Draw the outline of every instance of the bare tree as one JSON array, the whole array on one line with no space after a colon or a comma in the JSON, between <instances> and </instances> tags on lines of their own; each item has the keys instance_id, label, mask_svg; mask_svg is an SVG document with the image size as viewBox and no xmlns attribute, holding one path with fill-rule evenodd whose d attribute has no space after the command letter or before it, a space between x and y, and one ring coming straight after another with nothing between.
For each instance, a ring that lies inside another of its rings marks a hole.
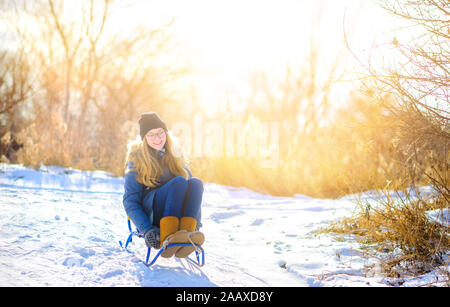
<instances>
[{"instance_id":1,"label":"bare tree","mask_svg":"<svg viewBox=\"0 0 450 307\"><path fill-rule=\"evenodd\" d=\"M4 51L0 53L0 141L0 156L5 155L11 161L16 161L14 152L22 146L15 139L15 134L18 130L17 124L21 119L18 110L29 99L33 92L32 83L32 79L29 66L27 62L23 60L22 53L17 56L10 51Z\"/></svg>"},{"instance_id":2,"label":"bare tree","mask_svg":"<svg viewBox=\"0 0 450 307\"><path fill-rule=\"evenodd\" d=\"M282 132L280 145L282 156L288 152L292 139L299 136L317 133L318 128L323 124L322 120L329 118L331 111L330 97L332 92L332 86L339 77L337 71L342 62L338 53L327 70L326 79L320 79L318 71L325 68L321 67L322 61L321 47L315 39L316 35L311 35L309 51L307 57L303 60L305 64L299 67L286 67L283 78L274 82L265 72L255 72L251 79L252 91L248 99L247 115L252 114L261 120L268 121L279 121L282 125Z\"/></svg>"},{"instance_id":3,"label":"bare tree","mask_svg":"<svg viewBox=\"0 0 450 307\"><path fill-rule=\"evenodd\" d=\"M418 184L431 184L435 189L439 197L447 207L450 202L449 174L450 118L450 4L447 0L384 0L379 3L389 13L400 18L408 26L403 29L397 29L396 35L391 42L380 44L371 51L382 55L387 59L389 54L396 58L391 61L385 61L381 64L374 64L371 59L363 60L357 55L353 53L365 71L361 76L362 90L371 96L375 102L382 103L388 112L390 119L397 122L396 136L392 143L398 165L405 169L404 181L414 186ZM409 38L400 35L399 31L408 31ZM348 48L352 51L350 42L346 41Z\"/></svg>"},{"instance_id":4,"label":"bare tree","mask_svg":"<svg viewBox=\"0 0 450 307\"><path fill-rule=\"evenodd\" d=\"M163 89L165 85L174 81L186 71L183 67L163 66L159 63L159 56L168 56L172 51L171 39L166 30L171 27L172 22L155 29L138 27L123 36L110 31L111 8L115 4L110 0L101 0L66 1L54 0L24 1L6 1L5 19L11 32L15 38L14 47L20 46L26 51L22 54L24 63L30 63L34 73L38 76L33 85L36 91L30 98L30 107L27 112L30 118L40 120L43 126L53 119L58 123L57 127L47 127L48 134L55 128L55 137L66 145L52 151L64 150L63 158L58 160L76 164L85 159L90 159L108 169L108 158L119 153L118 146L125 146L126 141L122 127L124 122L136 119L138 113L151 108L159 111L164 110L170 113L177 113L177 108L170 109L170 91ZM104 144L102 157L96 148Z\"/></svg>"},{"instance_id":5,"label":"bare tree","mask_svg":"<svg viewBox=\"0 0 450 307\"><path fill-rule=\"evenodd\" d=\"M395 53L396 59L390 64L386 63L381 67L370 62L370 59L366 61L361 60L359 56L355 56L366 71L366 77L361 80L376 80L377 91L370 89L371 93L378 93L380 97L388 92L394 93L401 98L398 105L413 110L419 114L433 120L437 120L442 125L447 125L450 118L449 86L450 82L450 5L448 1L442 0L417 0L410 1L396 0L394 1L379 1L381 6L390 13L403 19L409 25L405 31L409 33L414 33L410 39L403 41L396 36L389 44L380 44L378 48L375 48L374 52L384 52L388 51ZM352 50L348 42L347 42L349 49Z\"/></svg>"},{"instance_id":6,"label":"bare tree","mask_svg":"<svg viewBox=\"0 0 450 307\"><path fill-rule=\"evenodd\" d=\"M8 113L18 104L23 102L28 98L31 93L32 88L30 74L30 68L25 60L23 60L20 55L17 58L8 51L3 51L0 55L0 114Z\"/></svg>"}]
</instances>

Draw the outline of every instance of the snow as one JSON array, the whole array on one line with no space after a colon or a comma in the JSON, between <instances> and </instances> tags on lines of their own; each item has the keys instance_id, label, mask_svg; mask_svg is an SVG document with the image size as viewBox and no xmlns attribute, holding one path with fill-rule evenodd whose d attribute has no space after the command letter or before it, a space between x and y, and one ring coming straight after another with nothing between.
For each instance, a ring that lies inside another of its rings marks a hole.
<instances>
[{"instance_id":1,"label":"snow","mask_svg":"<svg viewBox=\"0 0 450 307\"><path fill-rule=\"evenodd\" d=\"M356 208L355 196L348 196L338 199L316 199L298 194L293 197L279 197L258 193L247 189L205 183L202 208L202 230L206 236L204 247L206 254L206 265L199 268L184 260L160 258L151 268L144 264L146 248L142 240L135 238L126 252L119 245L119 240L126 240L128 233L125 213L122 206L123 177L115 177L100 171L82 171L51 166L42 166L37 170L18 165L0 164L0 199L3 213L0 217L0 286L195 286L245 287L322 286L420 286L443 279L438 270L419 277L405 277L401 283L384 277L375 260L359 252L361 246L349 235L317 234L316 230L341 217L350 216ZM430 217L442 219L442 214L430 212Z\"/></svg>"},{"instance_id":2,"label":"snow","mask_svg":"<svg viewBox=\"0 0 450 307\"><path fill-rule=\"evenodd\" d=\"M450 212L449 208L445 208L441 210L439 209L438 209L430 211L427 212L428 217L427 218L448 228L450 228Z\"/></svg>"}]
</instances>

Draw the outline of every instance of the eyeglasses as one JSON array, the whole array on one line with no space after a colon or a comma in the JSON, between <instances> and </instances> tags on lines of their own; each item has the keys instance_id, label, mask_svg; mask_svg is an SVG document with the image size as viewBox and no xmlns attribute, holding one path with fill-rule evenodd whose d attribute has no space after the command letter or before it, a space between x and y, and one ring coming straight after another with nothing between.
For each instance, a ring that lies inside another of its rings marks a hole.
<instances>
[{"instance_id":1,"label":"eyeglasses","mask_svg":"<svg viewBox=\"0 0 450 307\"><path fill-rule=\"evenodd\" d=\"M165 136L165 132L163 129L161 132L154 134L148 134L147 137L148 138L153 141L154 139L155 141L157 137L159 138L163 138L161 137Z\"/></svg>"}]
</instances>

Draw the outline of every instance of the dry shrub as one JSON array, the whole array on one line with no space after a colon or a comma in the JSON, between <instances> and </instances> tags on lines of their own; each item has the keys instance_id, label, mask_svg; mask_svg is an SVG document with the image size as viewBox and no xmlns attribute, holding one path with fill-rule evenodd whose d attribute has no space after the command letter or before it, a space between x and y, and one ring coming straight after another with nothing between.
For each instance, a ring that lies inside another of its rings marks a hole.
<instances>
[{"instance_id":1,"label":"dry shrub","mask_svg":"<svg viewBox=\"0 0 450 307\"><path fill-rule=\"evenodd\" d=\"M432 221L427 216L427 210L442 210L450 207L449 175L448 126L437 125L432 118L422 116L413 110L406 108L398 108L393 112L389 112L384 118L387 138L362 137L360 140L368 142L367 147L375 154L372 159L380 166L377 173L373 168L361 169L355 166L355 171L368 172L380 181L372 186L377 196L370 200L358 200L359 210L354 217L344 219L332 224L326 231L333 232L354 234L361 243L372 244L375 249L370 254L374 257L377 250L390 253L381 262L386 274L394 276L403 270L408 273L422 273L443 264L445 254L450 250L450 240L448 228ZM421 193L421 186L427 186L428 193ZM386 99L383 105L396 102ZM359 186L364 182L356 181ZM362 177L356 177L359 181Z\"/></svg>"},{"instance_id":2,"label":"dry shrub","mask_svg":"<svg viewBox=\"0 0 450 307\"><path fill-rule=\"evenodd\" d=\"M64 122L60 114L53 112L48 115L44 113L39 113L33 121L17 135L18 140L23 146L18 152L18 162L25 165L39 168L41 164L48 165L55 165L74 168L82 170L103 170L108 171L115 175L119 176L123 174L123 165L125 157L125 148L128 135L122 129L118 129L124 133L119 133L113 138L106 135L100 139L91 140L88 135L78 135L76 129L68 128ZM129 123L125 123L123 127L128 127Z\"/></svg>"},{"instance_id":3,"label":"dry shrub","mask_svg":"<svg viewBox=\"0 0 450 307\"><path fill-rule=\"evenodd\" d=\"M396 276L401 272L409 274L421 274L444 264L444 256L450 248L450 237L448 225L443 225L427 217L427 210L442 210L449 207L447 202L443 198L431 196L427 199L409 190L404 190L403 194L385 191L384 195L379 195L374 201L359 200L359 208L354 217L343 219L332 224L326 229L319 231L324 232L354 234L360 243L370 246L374 250L368 254L381 260L384 270L388 276ZM381 258L376 256L380 251L386 255Z\"/></svg>"}]
</instances>

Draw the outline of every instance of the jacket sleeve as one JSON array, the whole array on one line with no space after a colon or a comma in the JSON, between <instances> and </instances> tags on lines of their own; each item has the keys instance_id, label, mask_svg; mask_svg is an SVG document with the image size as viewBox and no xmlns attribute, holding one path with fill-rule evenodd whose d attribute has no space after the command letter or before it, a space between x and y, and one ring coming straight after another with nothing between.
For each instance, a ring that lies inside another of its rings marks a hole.
<instances>
[{"instance_id":1,"label":"jacket sleeve","mask_svg":"<svg viewBox=\"0 0 450 307\"><path fill-rule=\"evenodd\" d=\"M144 233L152 227L152 224L142 207L142 197L143 185L137 181L137 171L134 170L134 166L130 163L126 172L125 177L123 203L124 208L128 216L140 232Z\"/></svg>"}]
</instances>

